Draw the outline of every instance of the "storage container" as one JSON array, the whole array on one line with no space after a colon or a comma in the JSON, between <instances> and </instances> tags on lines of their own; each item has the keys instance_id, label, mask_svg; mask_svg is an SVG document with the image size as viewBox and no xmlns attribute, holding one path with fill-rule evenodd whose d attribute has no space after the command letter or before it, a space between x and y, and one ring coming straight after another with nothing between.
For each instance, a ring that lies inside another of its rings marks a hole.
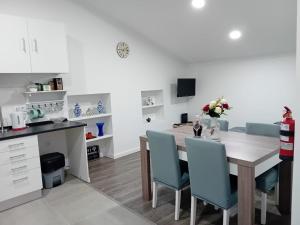
<instances>
[{"instance_id":1,"label":"storage container","mask_svg":"<svg viewBox=\"0 0 300 225\"><path fill-rule=\"evenodd\" d=\"M65 158L63 154L56 152L55 153L51 153L43 155L40 157L43 182L44 188L48 189L51 188L58 186L64 183L64 176Z\"/></svg>"}]
</instances>

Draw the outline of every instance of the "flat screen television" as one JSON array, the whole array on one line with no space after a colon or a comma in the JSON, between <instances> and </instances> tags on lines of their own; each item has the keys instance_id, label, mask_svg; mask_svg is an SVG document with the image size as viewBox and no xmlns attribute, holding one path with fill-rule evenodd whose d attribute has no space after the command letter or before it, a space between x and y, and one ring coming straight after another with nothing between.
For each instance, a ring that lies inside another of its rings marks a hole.
<instances>
[{"instance_id":1,"label":"flat screen television","mask_svg":"<svg viewBox=\"0 0 300 225\"><path fill-rule=\"evenodd\" d=\"M188 78L190 79L178 79L177 84L177 97L182 97L195 96L196 83L196 79Z\"/></svg>"}]
</instances>

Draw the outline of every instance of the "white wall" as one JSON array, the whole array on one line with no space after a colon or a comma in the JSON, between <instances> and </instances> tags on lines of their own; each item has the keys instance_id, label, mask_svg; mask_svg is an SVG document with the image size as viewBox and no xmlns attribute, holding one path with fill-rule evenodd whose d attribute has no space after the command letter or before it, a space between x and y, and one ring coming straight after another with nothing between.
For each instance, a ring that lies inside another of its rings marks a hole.
<instances>
[{"instance_id":1,"label":"white wall","mask_svg":"<svg viewBox=\"0 0 300 225\"><path fill-rule=\"evenodd\" d=\"M125 154L129 151L138 147L138 137L145 129L142 119L140 94L140 90L157 89L164 89L165 115L166 120L159 127L164 128L179 120L179 114L186 111L198 115L203 104L219 96L225 96L234 108L229 113L230 126L242 126L246 121L269 122L278 121L281 117L282 106L286 104L294 108L295 104L291 90L295 87L295 57L291 55L261 58L212 62L189 65L187 69L184 64L164 53L141 38L93 14L68 0L0 0L0 13L58 21L65 23L67 34L71 74L63 76L65 85L72 93L93 92L110 92L112 96L112 102L115 156L119 156ZM0 104L17 103L24 101L22 96L23 88L30 80L41 79L43 77L34 75L18 76L0 75L0 95L9 97L0 100ZM174 85L177 78L184 75L197 78L197 96L193 98L187 103L183 100L175 99ZM125 41L129 43L131 51L129 58L125 60L119 58L114 50L118 41ZM253 113L253 108L258 110Z\"/></svg>"},{"instance_id":2,"label":"white wall","mask_svg":"<svg viewBox=\"0 0 300 225\"><path fill-rule=\"evenodd\" d=\"M181 75L184 65L175 59L165 54L139 37L96 16L77 5L71 1L63 0L0 0L0 13L57 21L65 23L68 41L70 64L71 73L63 76L65 85L72 93L93 92L110 92L112 95L112 102L115 156L119 156L125 154L129 151L138 147L138 136L144 132L144 124L142 121L141 100L140 91L146 89L163 89L165 96L165 120L161 128L169 127L171 122L178 121L180 112L185 111L186 104L176 102L171 96L171 84L176 82L176 77ZM19 88L17 92L12 88L9 92L5 87L13 87L15 82L20 79L15 76L3 78L0 74L1 94L7 93L12 102L15 98L22 99L19 94L23 91ZM128 59L120 59L115 52L116 44L120 41L127 41L130 47L131 53ZM35 78L33 76L26 76L25 82ZM18 86L26 85L24 83Z\"/></svg>"},{"instance_id":3,"label":"white wall","mask_svg":"<svg viewBox=\"0 0 300 225\"><path fill-rule=\"evenodd\" d=\"M300 128L299 124L300 118L300 105L298 104L297 103L296 113L295 111L294 115L296 122L296 129L295 136L296 134L295 143L295 156L294 160L293 177L293 189L292 216L292 220L291 224L294 225L299 225L300 223L300 216L299 212L300 206L300 191L299 193L300 187L300 140ZM298 11L297 22L298 20L297 27L297 78L296 85L297 91L296 95L300 97L300 13L300 1L298 0L297 11Z\"/></svg>"},{"instance_id":4,"label":"white wall","mask_svg":"<svg viewBox=\"0 0 300 225\"><path fill-rule=\"evenodd\" d=\"M197 78L197 95L189 102L189 112L192 114L199 114L203 105L208 102L218 97L223 96L227 99L233 108L228 114L227 118L230 122L230 127L237 126L244 126L246 122L263 122L272 123L281 120L282 109L284 105L289 105L293 110L296 105L294 92L295 88L295 55L290 55L274 56L258 58L250 58L246 59L222 61L202 63L189 65L186 72L187 76Z\"/></svg>"}]
</instances>

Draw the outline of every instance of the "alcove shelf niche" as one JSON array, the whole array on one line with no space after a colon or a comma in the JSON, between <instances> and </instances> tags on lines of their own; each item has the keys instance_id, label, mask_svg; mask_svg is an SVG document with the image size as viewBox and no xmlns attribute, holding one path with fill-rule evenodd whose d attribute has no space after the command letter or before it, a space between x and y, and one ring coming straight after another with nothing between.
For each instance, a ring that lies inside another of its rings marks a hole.
<instances>
[{"instance_id":1,"label":"alcove shelf niche","mask_svg":"<svg viewBox=\"0 0 300 225\"><path fill-rule=\"evenodd\" d=\"M142 114L144 123L150 123L156 120L163 120L164 116L164 103L163 92L162 88L157 90L142 90L141 92L141 96Z\"/></svg>"},{"instance_id":2,"label":"alcove shelf niche","mask_svg":"<svg viewBox=\"0 0 300 225\"><path fill-rule=\"evenodd\" d=\"M67 96L69 121L74 121L83 122L87 124L85 128L85 132L87 133L91 132L94 137L96 138L88 139L86 141L87 146L98 145L100 150L100 156L109 156L113 155L113 134L112 117L113 115L111 109L111 93L92 93L90 94L73 94ZM104 129L103 127L104 135L102 136L98 136L98 132L97 123L104 123ZM75 105L79 106L81 113L75 112ZM99 102L101 106L99 107Z\"/></svg>"}]
</instances>

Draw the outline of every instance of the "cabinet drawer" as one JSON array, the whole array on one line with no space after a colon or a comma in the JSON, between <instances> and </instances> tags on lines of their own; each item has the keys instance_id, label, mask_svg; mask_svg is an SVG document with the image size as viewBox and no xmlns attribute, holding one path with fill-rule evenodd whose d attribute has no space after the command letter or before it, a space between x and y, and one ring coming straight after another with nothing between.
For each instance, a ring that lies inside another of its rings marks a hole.
<instances>
[{"instance_id":1,"label":"cabinet drawer","mask_svg":"<svg viewBox=\"0 0 300 225\"><path fill-rule=\"evenodd\" d=\"M30 137L19 138L3 141L0 142L0 153L11 151L11 152L20 150L24 148L32 146L37 146L38 148L38 140L37 136L28 136Z\"/></svg>"},{"instance_id":2,"label":"cabinet drawer","mask_svg":"<svg viewBox=\"0 0 300 225\"><path fill-rule=\"evenodd\" d=\"M18 176L23 174L27 174L28 172L29 171L33 169L40 168L40 160L39 156L34 158L21 160L4 165L0 166L0 179L4 179L7 177L12 176Z\"/></svg>"},{"instance_id":3,"label":"cabinet drawer","mask_svg":"<svg viewBox=\"0 0 300 225\"><path fill-rule=\"evenodd\" d=\"M25 146L16 150L16 149L0 153L0 166L3 165L11 164L12 163L16 163L20 161L37 157L39 157L39 150L38 146L34 145L36 146Z\"/></svg>"},{"instance_id":4,"label":"cabinet drawer","mask_svg":"<svg viewBox=\"0 0 300 225\"><path fill-rule=\"evenodd\" d=\"M42 189L42 183L41 170L40 168L37 168L29 170L28 171L16 174L12 174L4 178L2 177L0 180L0 201L3 201L16 197L35 191Z\"/></svg>"}]
</instances>

